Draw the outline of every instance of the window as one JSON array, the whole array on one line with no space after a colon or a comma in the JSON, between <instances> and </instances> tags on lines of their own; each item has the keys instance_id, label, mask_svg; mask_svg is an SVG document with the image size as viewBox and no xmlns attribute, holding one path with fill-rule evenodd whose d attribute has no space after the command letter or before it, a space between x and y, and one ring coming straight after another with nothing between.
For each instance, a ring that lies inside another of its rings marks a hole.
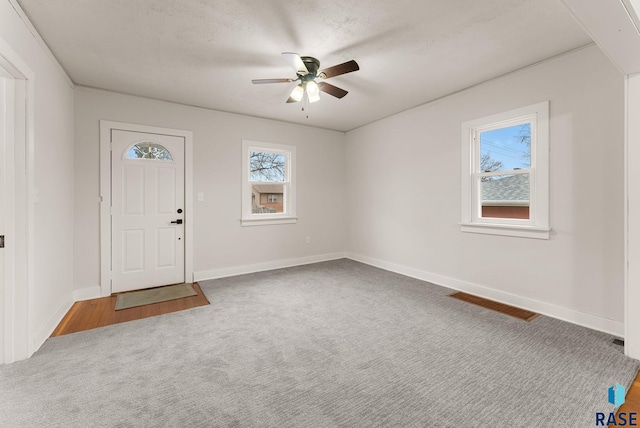
<instances>
[{"instance_id":1,"label":"window","mask_svg":"<svg viewBox=\"0 0 640 428\"><path fill-rule=\"evenodd\" d=\"M295 213L295 147L254 141L243 141L242 152L242 226L290 223L298 222Z\"/></svg>"},{"instance_id":2,"label":"window","mask_svg":"<svg viewBox=\"0 0 640 428\"><path fill-rule=\"evenodd\" d=\"M162 145L150 142L141 142L134 145L127 153L126 158L129 159L149 159L165 161L173 161L173 159L170 152Z\"/></svg>"},{"instance_id":3,"label":"window","mask_svg":"<svg viewBox=\"0 0 640 428\"><path fill-rule=\"evenodd\" d=\"M468 232L549 239L549 102L538 104L467 122L462 125L462 208L461 231Z\"/></svg>"}]
</instances>

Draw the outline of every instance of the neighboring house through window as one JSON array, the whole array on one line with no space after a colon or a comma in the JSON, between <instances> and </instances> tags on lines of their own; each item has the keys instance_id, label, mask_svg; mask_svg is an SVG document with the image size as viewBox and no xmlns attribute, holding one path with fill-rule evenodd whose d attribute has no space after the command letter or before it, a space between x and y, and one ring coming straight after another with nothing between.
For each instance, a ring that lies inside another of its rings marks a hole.
<instances>
[{"instance_id":1,"label":"neighboring house through window","mask_svg":"<svg viewBox=\"0 0 640 428\"><path fill-rule=\"evenodd\" d=\"M462 125L462 198L461 231L468 232L516 236L549 239L549 102L545 102L467 122Z\"/></svg>"},{"instance_id":2,"label":"neighboring house through window","mask_svg":"<svg viewBox=\"0 0 640 428\"><path fill-rule=\"evenodd\" d=\"M242 226L288 223L294 223L298 220L295 214L295 147L261 142L249 141L244 140L242 146Z\"/></svg>"}]
</instances>

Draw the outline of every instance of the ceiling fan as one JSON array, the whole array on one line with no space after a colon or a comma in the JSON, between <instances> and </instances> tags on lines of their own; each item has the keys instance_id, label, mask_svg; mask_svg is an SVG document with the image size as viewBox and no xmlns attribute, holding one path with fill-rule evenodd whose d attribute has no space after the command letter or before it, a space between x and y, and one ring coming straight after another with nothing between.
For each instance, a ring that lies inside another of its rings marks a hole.
<instances>
[{"instance_id":1,"label":"ceiling fan","mask_svg":"<svg viewBox=\"0 0 640 428\"><path fill-rule=\"evenodd\" d=\"M315 58L307 56L301 56L295 53L286 52L282 54L284 59L293 67L297 74L297 78L256 79L252 80L252 84L281 83L295 82L299 80L299 83L292 91L286 103L292 103L299 102L306 96L309 103L314 103L320 99L319 91L321 91L338 98L342 98L349 92L345 90L325 82L316 82L316 79L326 79L359 70L358 64L353 60L324 69L319 71L320 61Z\"/></svg>"}]
</instances>

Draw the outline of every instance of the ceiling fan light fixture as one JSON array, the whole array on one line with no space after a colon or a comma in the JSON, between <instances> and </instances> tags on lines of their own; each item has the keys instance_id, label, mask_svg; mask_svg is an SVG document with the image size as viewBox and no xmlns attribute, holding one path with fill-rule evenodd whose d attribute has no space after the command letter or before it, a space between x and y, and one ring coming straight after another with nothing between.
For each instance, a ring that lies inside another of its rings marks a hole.
<instances>
[{"instance_id":1,"label":"ceiling fan light fixture","mask_svg":"<svg viewBox=\"0 0 640 428\"><path fill-rule=\"evenodd\" d=\"M312 80L311 80L306 83L306 89L309 96L314 95L319 93L319 88L316 82Z\"/></svg>"},{"instance_id":2,"label":"ceiling fan light fixture","mask_svg":"<svg viewBox=\"0 0 640 428\"><path fill-rule=\"evenodd\" d=\"M316 82L312 80L311 80L306 83L306 90L308 98L310 103L313 103L320 100L319 88Z\"/></svg>"},{"instance_id":3,"label":"ceiling fan light fixture","mask_svg":"<svg viewBox=\"0 0 640 428\"><path fill-rule=\"evenodd\" d=\"M320 100L320 94L318 93L314 93L316 94L308 94L309 101L310 103L314 103Z\"/></svg>"},{"instance_id":4,"label":"ceiling fan light fixture","mask_svg":"<svg viewBox=\"0 0 640 428\"><path fill-rule=\"evenodd\" d=\"M290 98L297 102L301 101L303 97L304 93L304 89L302 85L297 85L292 91L290 95Z\"/></svg>"}]
</instances>

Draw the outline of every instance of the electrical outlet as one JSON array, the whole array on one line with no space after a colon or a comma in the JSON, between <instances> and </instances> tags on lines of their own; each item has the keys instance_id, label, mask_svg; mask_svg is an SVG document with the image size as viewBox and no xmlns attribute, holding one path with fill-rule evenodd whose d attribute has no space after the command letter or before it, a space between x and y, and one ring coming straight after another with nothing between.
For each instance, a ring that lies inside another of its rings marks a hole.
<instances>
[{"instance_id":1,"label":"electrical outlet","mask_svg":"<svg viewBox=\"0 0 640 428\"><path fill-rule=\"evenodd\" d=\"M200 192L198 193L197 194L197 201L201 202L204 201L204 193Z\"/></svg>"},{"instance_id":2,"label":"electrical outlet","mask_svg":"<svg viewBox=\"0 0 640 428\"><path fill-rule=\"evenodd\" d=\"M305 244L310 244L311 242L311 237L309 236L307 236L305 242L307 243Z\"/></svg>"}]
</instances>

